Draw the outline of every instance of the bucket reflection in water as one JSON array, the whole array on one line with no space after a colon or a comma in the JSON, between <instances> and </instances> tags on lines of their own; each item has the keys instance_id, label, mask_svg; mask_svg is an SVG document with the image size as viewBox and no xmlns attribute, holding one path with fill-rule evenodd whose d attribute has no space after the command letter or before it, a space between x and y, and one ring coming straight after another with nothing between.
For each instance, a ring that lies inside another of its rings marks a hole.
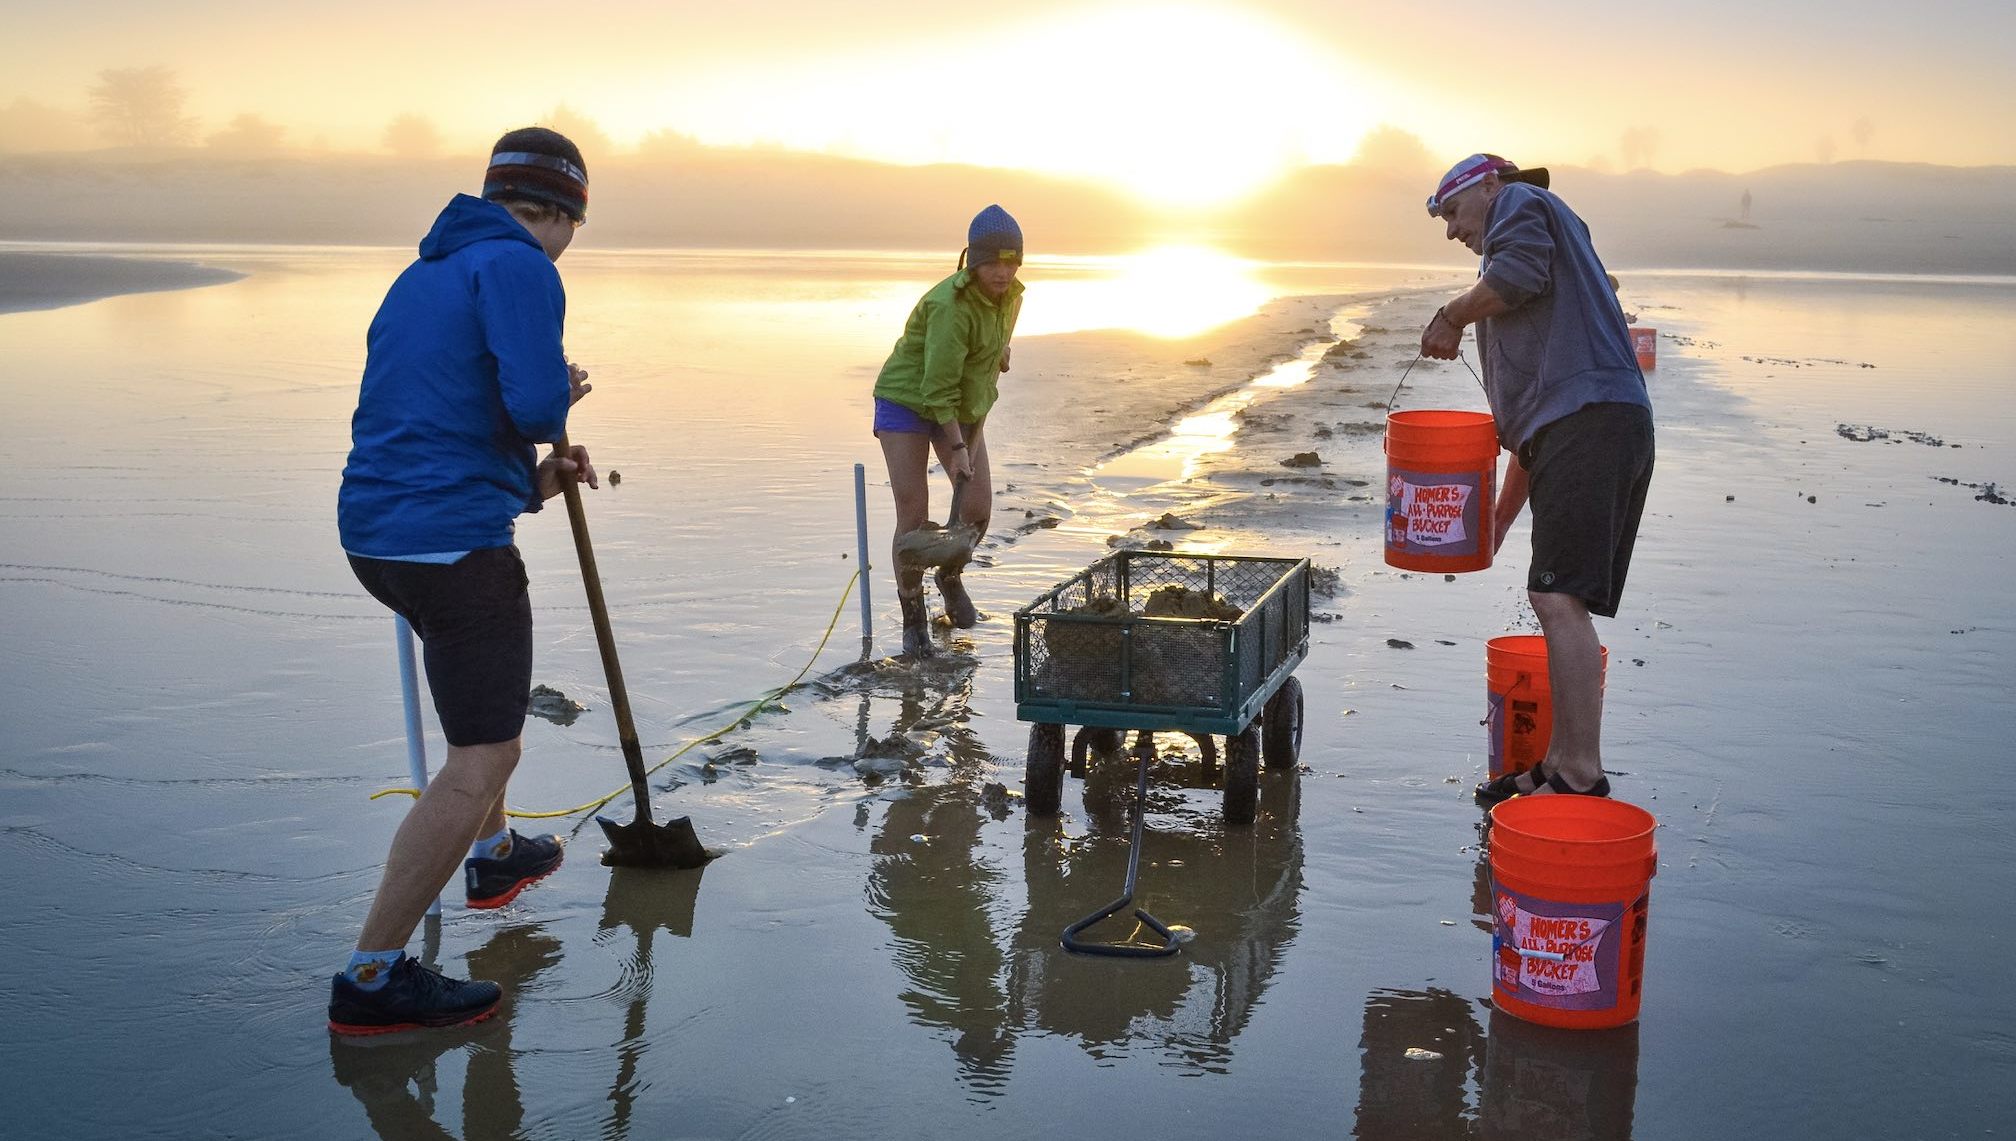
<instances>
[{"instance_id":1,"label":"bucket reflection in water","mask_svg":"<svg viewBox=\"0 0 2016 1141\"><path fill-rule=\"evenodd\" d=\"M1494 1009L1489 1017L1483 1079L1481 1136L1488 1141L1611 1141L1631 1138L1638 1080L1639 1032L1636 1024L1595 1031L1571 1031L1536 1025Z\"/></svg>"},{"instance_id":2,"label":"bucket reflection in water","mask_svg":"<svg viewBox=\"0 0 2016 1141\"><path fill-rule=\"evenodd\" d=\"M1353 1136L1368 1141L1432 1141L1473 1136L1476 1111L1470 1100L1473 1074L1481 1067L1485 1042L1470 1000L1447 990L1431 989L1426 991L1376 990L1366 998L1361 1040L1362 1076Z\"/></svg>"}]
</instances>

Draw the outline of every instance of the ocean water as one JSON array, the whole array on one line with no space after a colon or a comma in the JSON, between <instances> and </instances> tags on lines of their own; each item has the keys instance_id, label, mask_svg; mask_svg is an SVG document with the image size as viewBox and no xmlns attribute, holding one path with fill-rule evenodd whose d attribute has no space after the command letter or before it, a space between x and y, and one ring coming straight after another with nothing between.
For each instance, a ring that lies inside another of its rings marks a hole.
<instances>
[{"instance_id":1,"label":"ocean water","mask_svg":"<svg viewBox=\"0 0 2016 1141\"><path fill-rule=\"evenodd\" d=\"M1552 1035L1491 1013L1476 809L1484 638L1524 625L1515 535L1499 568L1452 583L1383 569L1371 506L1274 493L1226 468L1180 483L1155 439L1139 455L1076 452L1055 442L1064 393L1093 386L1115 327L1152 337L1197 333L1289 293L1336 295L1332 327L1374 347L1367 387L1383 397L1405 359L1420 288L1461 283L1421 267L1260 266L1193 252L1033 264L1020 348L992 439L1002 492L974 592L991 618L925 671L878 664L895 637L891 589L872 579L880 638L864 652L853 600L852 464L866 464L876 553L889 517L865 394L911 303L947 267L909 254L570 252L569 348L597 384L572 432L624 480L586 498L647 759L722 725L810 662L811 687L656 774L656 801L730 854L697 875L608 874L591 824L562 872L498 915L448 907L421 951L512 988L503 1014L467 1032L331 1043L320 1013L405 800L369 796L406 783L391 622L354 584L334 543L333 506L366 325L403 252L225 248L196 255L250 276L228 285L0 316L17 460L0 498L0 848L16 871L5 930L9 1117L40 1136L253 1136L1013 1136L1118 1119L1189 1133L1255 1128L1373 1137L1976 1136L2008 1120L2016 1044L2006 990L2009 689L2016 509L1977 496L2016 483L2010 281L1624 274L1626 302L1660 331L1660 471L1624 614L1614 622L1606 747L1617 785L1662 820L1642 1024L1606 1035ZM1068 781L1062 818L1035 821L985 786L1017 788L1028 728L1014 719L1007 615L1150 514L1198 510L1213 549L1312 555L1344 584L1312 636L1303 771L1269 776L1256 826L1228 829L1182 759L1150 793L1143 900L1199 934L1174 961L1124 964L1065 956L1057 932L1119 891L1132 775L1123 764ZM562 809L625 784L559 504L519 528L535 588L537 679L590 705L573 726L530 721L513 806ZM1236 400L1299 424L1333 379L1267 373ZM1422 399L1477 400L1454 369L1414 373ZM1378 479L1377 439L1330 457L1337 474Z\"/></svg>"}]
</instances>

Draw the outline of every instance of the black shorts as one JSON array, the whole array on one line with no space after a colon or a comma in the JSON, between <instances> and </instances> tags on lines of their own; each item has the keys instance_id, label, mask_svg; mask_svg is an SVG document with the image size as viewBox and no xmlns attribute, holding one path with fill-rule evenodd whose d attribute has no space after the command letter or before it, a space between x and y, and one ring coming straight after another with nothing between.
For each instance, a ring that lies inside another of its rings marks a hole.
<instances>
[{"instance_id":1,"label":"black shorts","mask_svg":"<svg viewBox=\"0 0 2016 1141\"><path fill-rule=\"evenodd\" d=\"M421 640L428 684L447 742L458 747L512 741L521 735L529 703L532 659L532 621L525 567L515 546L474 550L453 564L428 564L350 556L349 562L360 583L379 601L408 620Z\"/></svg>"},{"instance_id":2,"label":"black shorts","mask_svg":"<svg viewBox=\"0 0 2016 1141\"><path fill-rule=\"evenodd\" d=\"M1542 428L1521 450L1519 458L1528 471L1533 553L1527 588L1533 592L1570 594L1583 600L1593 614L1609 617L1617 613L1654 465L1654 433L1650 410L1638 404L1606 402L1591 404Z\"/></svg>"}]
</instances>

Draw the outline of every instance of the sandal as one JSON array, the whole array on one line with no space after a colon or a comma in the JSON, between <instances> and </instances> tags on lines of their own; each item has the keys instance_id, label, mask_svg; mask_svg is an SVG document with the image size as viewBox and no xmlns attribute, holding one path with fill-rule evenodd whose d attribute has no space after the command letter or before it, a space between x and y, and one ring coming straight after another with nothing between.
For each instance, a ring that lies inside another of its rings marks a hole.
<instances>
[{"instance_id":1,"label":"sandal","mask_svg":"<svg viewBox=\"0 0 2016 1141\"><path fill-rule=\"evenodd\" d=\"M1533 789L1522 789L1517 782L1519 777L1538 771L1538 765L1530 768L1508 773L1475 786L1474 795L1477 804L1488 807L1513 797L1530 793Z\"/></svg>"},{"instance_id":2,"label":"sandal","mask_svg":"<svg viewBox=\"0 0 2016 1141\"><path fill-rule=\"evenodd\" d=\"M1611 791L1607 776L1600 776L1597 782L1587 790L1576 789L1567 784L1559 774L1554 774L1547 777L1545 784L1553 792L1557 794L1577 795L1608 798Z\"/></svg>"},{"instance_id":3,"label":"sandal","mask_svg":"<svg viewBox=\"0 0 2016 1141\"><path fill-rule=\"evenodd\" d=\"M1607 776L1600 776L1597 782L1587 790L1573 788L1558 774L1547 774L1537 765L1531 768L1508 774L1477 785L1473 793L1478 804L1485 806L1491 806L1516 796L1530 795L1538 789L1520 789L1517 783L1518 777L1530 773L1541 774L1544 778L1539 782L1556 794L1577 795L1609 798L1611 791Z\"/></svg>"}]
</instances>

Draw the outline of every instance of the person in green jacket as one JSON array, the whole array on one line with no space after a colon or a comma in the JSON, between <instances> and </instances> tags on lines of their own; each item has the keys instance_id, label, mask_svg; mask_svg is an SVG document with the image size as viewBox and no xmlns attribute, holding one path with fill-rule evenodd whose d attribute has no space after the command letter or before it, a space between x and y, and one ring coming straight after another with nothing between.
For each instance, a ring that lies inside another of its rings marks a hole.
<instances>
[{"instance_id":1,"label":"person in green jacket","mask_svg":"<svg viewBox=\"0 0 2016 1141\"><path fill-rule=\"evenodd\" d=\"M885 454L894 501L897 539L927 522L929 507L927 468L933 451L956 488L966 482L959 520L947 519L947 526L963 524L984 535L991 514L992 484L983 426L998 396L997 378L1009 365L1009 344L1020 308L1023 286L1016 278L1024 253L1020 225L998 205L990 205L973 219L957 272L930 289L911 311L903 333L880 372L874 390L874 431ZM903 617L903 651L914 660L933 655L923 595L923 570L903 566L891 547ZM971 628L979 617L961 581L963 564L938 568L935 576L953 627Z\"/></svg>"}]
</instances>

